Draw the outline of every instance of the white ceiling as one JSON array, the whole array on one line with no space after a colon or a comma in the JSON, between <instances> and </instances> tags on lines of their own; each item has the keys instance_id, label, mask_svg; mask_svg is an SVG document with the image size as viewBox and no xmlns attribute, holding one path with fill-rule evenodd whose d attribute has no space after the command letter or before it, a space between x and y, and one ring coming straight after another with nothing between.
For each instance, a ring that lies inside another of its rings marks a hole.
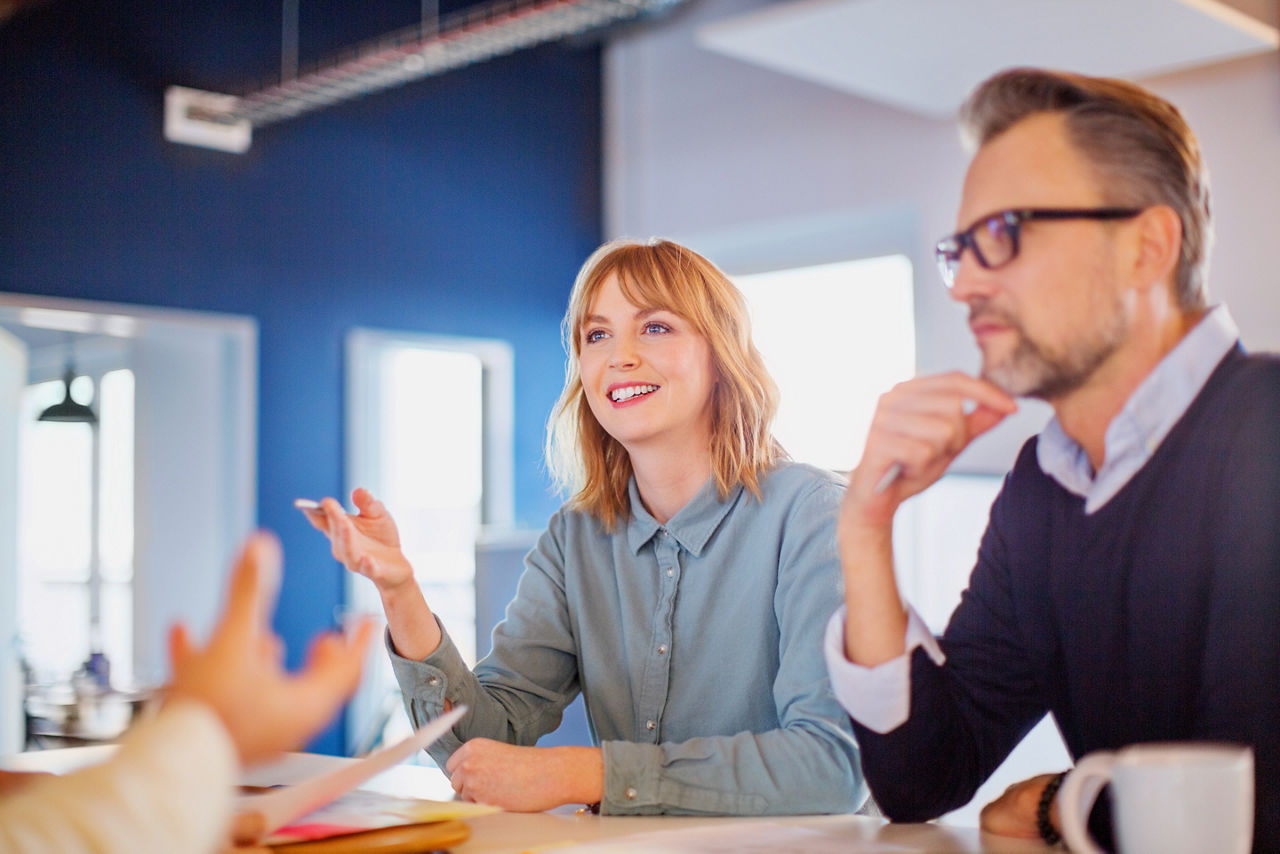
<instances>
[{"instance_id":1,"label":"white ceiling","mask_svg":"<svg viewBox=\"0 0 1280 854\"><path fill-rule=\"evenodd\" d=\"M1276 49L1280 42L1277 29L1216 0L796 0L705 26L697 34L701 46L739 59L928 116L951 117L974 85L1000 69L1027 65L1127 78L1138 78Z\"/></svg>"}]
</instances>

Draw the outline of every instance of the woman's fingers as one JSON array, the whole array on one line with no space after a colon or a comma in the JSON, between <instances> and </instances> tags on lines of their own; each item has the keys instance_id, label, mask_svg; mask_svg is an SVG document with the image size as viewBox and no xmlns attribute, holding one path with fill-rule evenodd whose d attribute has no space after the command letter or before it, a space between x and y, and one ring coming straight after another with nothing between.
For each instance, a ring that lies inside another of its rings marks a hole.
<instances>
[{"instance_id":1,"label":"woman's fingers","mask_svg":"<svg viewBox=\"0 0 1280 854\"><path fill-rule=\"evenodd\" d=\"M322 533L328 535L328 523L326 514L320 508L299 508L302 512L304 516L311 525Z\"/></svg>"},{"instance_id":2,"label":"woman's fingers","mask_svg":"<svg viewBox=\"0 0 1280 854\"><path fill-rule=\"evenodd\" d=\"M385 515L385 507L382 502L375 498L370 491L364 488L357 488L352 495L352 499L361 516L372 518Z\"/></svg>"}]
</instances>

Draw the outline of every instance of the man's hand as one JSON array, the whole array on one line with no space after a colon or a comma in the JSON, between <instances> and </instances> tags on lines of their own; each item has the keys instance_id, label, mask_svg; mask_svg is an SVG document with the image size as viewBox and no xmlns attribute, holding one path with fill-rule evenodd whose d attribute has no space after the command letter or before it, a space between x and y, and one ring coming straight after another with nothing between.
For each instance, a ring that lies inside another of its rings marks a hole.
<instances>
[{"instance_id":1,"label":"man's hand","mask_svg":"<svg viewBox=\"0 0 1280 854\"><path fill-rule=\"evenodd\" d=\"M984 831L1003 836L1033 839L1040 839L1037 823L1037 812L1040 798L1049 782L1055 778L1056 774L1043 774L1012 785L1000 797L983 808L980 817L980 828ZM1050 806L1050 820L1056 830L1060 828L1056 798Z\"/></svg>"},{"instance_id":2,"label":"man's hand","mask_svg":"<svg viewBox=\"0 0 1280 854\"><path fill-rule=\"evenodd\" d=\"M865 667L875 667L902 656L908 619L895 580L892 541L893 517L902 501L932 485L970 442L1016 410L1016 400L991 383L957 372L902 382L880 398L859 466L852 473L837 519L837 538L844 579L846 608L845 653L849 661ZM886 478L895 465L900 469L891 483Z\"/></svg>"},{"instance_id":3,"label":"man's hand","mask_svg":"<svg viewBox=\"0 0 1280 854\"><path fill-rule=\"evenodd\" d=\"M990 382L958 372L916 378L900 383L880 397L859 465L852 474L845 504L853 519L880 525L891 523L893 513L901 502L933 484L962 450L1017 409L1016 400ZM880 491L889 468L896 464L901 468L898 477Z\"/></svg>"},{"instance_id":4,"label":"man's hand","mask_svg":"<svg viewBox=\"0 0 1280 854\"><path fill-rule=\"evenodd\" d=\"M568 803L588 804L601 801L604 790L604 766L602 749L596 747L574 746L544 748L515 746L478 737L466 742L452 754L446 765L454 789L463 800L493 805L515 812L538 812Z\"/></svg>"},{"instance_id":5,"label":"man's hand","mask_svg":"<svg viewBox=\"0 0 1280 854\"><path fill-rule=\"evenodd\" d=\"M237 748L241 761L247 764L298 747L330 721L357 685L374 624L362 620L348 637L329 632L314 639L303 670L289 675L282 667L283 646L268 626L279 584L281 551L275 537L261 532L249 538L232 573L228 599L218 623L204 648L195 645L181 624L170 631L170 655L173 672L167 695L201 701L217 713Z\"/></svg>"}]
</instances>

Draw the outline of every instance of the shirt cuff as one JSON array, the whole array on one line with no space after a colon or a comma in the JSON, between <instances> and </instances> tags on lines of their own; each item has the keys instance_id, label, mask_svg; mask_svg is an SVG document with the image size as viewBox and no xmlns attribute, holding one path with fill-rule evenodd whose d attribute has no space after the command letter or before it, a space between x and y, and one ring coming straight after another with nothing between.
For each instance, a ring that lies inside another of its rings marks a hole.
<instances>
[{"instance_id":1,"label":"shirt cuff","mask_svg":"<svg viewBox=\"0 0 1280 854\"><path fill-rule=\"evenodd\" d=\"M727 790L682 782L679 774L670 773L669 759L663 745L621 741L605 741L601 745L605 767L605 789L601 804L601 814L610 815L757 815L763 813L768 803L761 795L732 784ZM707 756L692 762L706 761L717 757Z\"/></svg>"},{"instance_id":2,"label":"shirt cuff","mask_svg":"<svg viewBox=\"0 0 1280 854\"><path fill-rule=\"evenodd\" d=\"M923 646L934 663L940 666L945 662L945 657L936 640L914 609L908 606L908 622L905 638L906 650L901 656L870 668L851 663L845 655L844 633L847 611L842 605L832 616L825 633L823 650L833 691L837 699L853 719L868 729L881 734L889 732L906 722L910 712L910 657L915 648Z\"/></svg>"},{"instance_id":3,"label":"shirt cuff","mask_svg":"<svg viewBox=\"0 0 1280 854\"><path fill-rule=\"evenodd\" d=\"M388 629L385 633L385 644L396 679L406 697L413 697L420 700L432 719L441 713L448 685L447 674L443 668L428 663L441 652L439 648L426 659L420 661L406 658L398 653L394 646ZM414 721L416 726L421 726L425 721ZM442 637L441 648L447 643Z\"/></svg>"},{"instance_id":4,"label":"shirt cuff","mask_svg":"<svg viewBox=\"0 0 1280 854\"><path fill-rule=\"evenodd\" d=\"M661 812L661 799L659 793L659 769L662 763L661 749L657 745L615 741L605 741L601 745L605 767L605 789L601 804L601 813L617 815L656 814Z\"/></svg>"}]
</instances>

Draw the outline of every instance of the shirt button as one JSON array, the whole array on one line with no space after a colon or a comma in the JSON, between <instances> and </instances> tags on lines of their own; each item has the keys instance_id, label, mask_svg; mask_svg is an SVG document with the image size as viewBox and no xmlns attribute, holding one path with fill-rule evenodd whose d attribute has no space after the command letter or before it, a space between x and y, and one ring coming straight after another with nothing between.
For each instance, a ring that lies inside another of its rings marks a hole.
<instances>
[{"instance_id":1,"label":"shirt button","mask_svg":"<svg viewBox=\"0 0 1280 854\"><path fill-rule=\"evenodd\" d=\"M666 575L669 577L673 577L674 573L674 572L673 568L667 568L666 571Z\"/></svg>"},{"instance_id":2,"label":"shirt button","mask_svg":"<svg viewBox=\"0 0 1280 854\"><path fill-rule=\"evenodd\" d=\"M668 648L666 644L659 645L657 650L660 655L666 655Z\"/></svg>"},{"instance_id":3,"label":"shirt button","mask_svg":"<svg viewBox=\"0 0 1280 854\"><path fill-rule=\"evenodd\" d=\"M656 729L656 722L652 720L648 720L645 725L647 731L652 731Z\"/></svg>"},{"instance_id":4,"label":"shirt button","mask_svg":"<svg viewBox=\"0 0 1280 854\"><path fill-rule=\"evenodd\" d=\"M441 679L437 676L432 676L427 679L427 684L432 687L438 687L441 683Z\"/></svg>"},{"instance_id":5,"label":"shirt button","mask_svg":"<svg viewBox=\"0 0 1280 854\"><path fill-rule=\"evenodd\" d=\"M635 800L638 796L638 791L634 788L630 787L624 792L626 800Z\"/></svg>"}]
</instances>

